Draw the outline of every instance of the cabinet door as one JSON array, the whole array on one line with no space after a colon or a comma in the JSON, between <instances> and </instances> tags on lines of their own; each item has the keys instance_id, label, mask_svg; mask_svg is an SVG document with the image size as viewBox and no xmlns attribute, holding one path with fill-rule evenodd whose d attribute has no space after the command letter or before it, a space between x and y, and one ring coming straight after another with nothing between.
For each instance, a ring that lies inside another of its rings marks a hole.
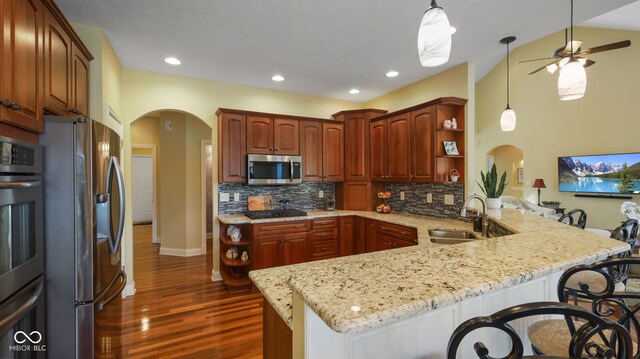
<instances>
[{"instance_id":1,"label":"cabinet door","mask_svg":"<svg viewBox=\"0 0 640 359\"><path fill-rule=\"evenodd\" d=\"M394 238L390 236L378 233L376 236L376 251L393 249L395 247L394 244Z\"/></svg>"},{"instance_id":2,"label":"cabinet door","mask_svg":"<svg viewBox=\"0 0 640 359\"><path fill-rule=\"evenodd\" d=\"M386 138L386 134L387 130L386 125L387 124L385 120L382 120L370 123L370 170L371 180L380 182L387 180L387 161Z\"/></svg>"},{"instance_id":3,"label":"cabinet door","mask_svg":"<svg viewBox=\"0 0 640 359\"><path fill-rule=\"evenodd\" d=\"M302 164L302 181L309 182L321 182L322 180L323 153L322 148L322 123L316 122L302 121L300 125L300 136Z\"/></svg>"},{"instance_id":4,"label":"cabinet door","mask_svg":"<svg viewBox=\"0 0 640 359\"><path fill-rule=\"evenodd\" d=\"M365 252L371 252L376 251L377 246L376 241L377 233L376 222L378 222L374 220L368 219L366 221L366 233Z\"/></svg>"},{"instance_id":5,"label":"cabinet door","mask_svg":"<svg viewBox=\"0 0 640 359\"><path fill-rule=\"evenodd\" d=\"M354 231L355 219L351 216L349 217L339 217L339 256L346 256L351 255L356 253L356 249Z\"/></svg>"},{"instance_id":6,"label":"cabinet door","mask_svg":"<svg viewBox=\"0 0 640 359\"><path fill-rule=\"evenodd\" d=\"M344 131L343 124L323 123L323 180L330 182L340 182L344 180Z\"/></svg>"},{"instance_id":7,"label":"cabinet door","mask_svg":"<svg viewBox=\"0 0 640 359\"><path fill-rule=\"evenodd\" d=\"M301 263L306 261L307 251L306 245L307 239L307 232L302 233L284 234L283 250L284 260L284 265Z\"/></svg>"},{"instance_id":8,"label":"cabinet door","mask_svg":"<svg viewBox=\"0 0 640 359\"><path fill-rule=\"evenodd\" d=\"M354 234L355 254L360 254L366 252L366 240L367 232L366 219L361 217L354 217Z\"/></svg>"},{"instance_id":9,"label":"cabinet door","mask_svg":"<svg viewBox=\"0 0 640 359\"><path fill-rule=\"evenodd\" d=\"M417 111L411 112L411 123L412 145L411 149L412 177L412 182L433 182L434 178L435 162L434 163L435 153L434 143L435 131L435 107L433 106Z\"/></svg>"},{"instance_id":10,"label":"cabinet door","mask_svg":"<svg viewBox=\"0 0 640 359\"><path fill-rule=\"evenodd\" d=\"M51 111L60 115L70 115L69 109L73 108L72 103L72 78L71 74L72 54L72 40L58 21L50 12L45 11L44 40L44 106Z\"/></svg>"},{"instance_id":11,"label":"cabinet door","mask_svg":"<svg viewBox=\"0 0 640 359\"><path fill-rule=\"evenodd\" d=\"M270 117L247 116L247 130L246 134L247 138L246 142L247 148L247 153L252 154L272 154L274 149L273 146L273 121Z\"/></svg>"},{"instance_id":12,"label":"cabinet door","mask_svg":"<svg viewBox=\"0 0 640 359\"><path fill-rule=\"evenodd\" d=\"M394 241L394 248L405 247L417 245L417 243L418 242L405 240L397 238Z\"/></svg>"},{"instance_id":13,"label":"cabinet door","mask_svg":"<svg viewBox=\"0 0 640 359\"><path fill-rule=\"evenodd\" d=\"M37 133L43 133L43 40L43 6L40 0L5 0L0 1L3 31L2 53L0 95L1 106L0 107L0 121Z\"/></svg>"},{"instance_id":14,"label":"cabinet door","mask_svg":"<svg viewBox=\"0 0 640 359\"><path fill-rule=\"evenodd\" d=\"M369 114L354 114L346 117L344 122L345 136L345 181L369 181Z\"/></svg>"},{"instance_id":15,"label":"cabinet door","mask_svg":"<svg viewBox=\"0 0 640 359\"><path fill-rule=\"evenodd\" d=\"M387 119L387 145L388 155L387 159L388 173L388 180L394 182L409 182L411 179L411 164L410 159L411 141L410 114L406 113Z\"/></svg>"},{"instance_id":16,"label":"cabinet door","mask_svg":"<svg viewBox=\"0 0 640 359\"><path fill-rule=\"evenodd\" d=\"M89 108L89 62L82 52L73 44L72 49L72 106L71 113L82 115L86 117L90 117Z\"/></svg>"},{"instance_id":17,"label":"cabinet door","mask_svg":"<svg viewBox=\"0 0 640 359\"><path fill-rule=\"evenodd\" d=\"M269 268L284 265L283 250L283 235L276 235L272 236L253 237L254 244L253 259L253 270L258 269Z\"/></svg>"},{"instance_id":18,"label":"cabinet door","mask_svg":"<svg viewBox=\"0 0 640 359\"><path fill-rule=\"evenodd\" d=\"M279 119L274 119L274 133L273 137L274 143L274 155L300 155L299 136L299 120Z\"/></svg>"},{"instance_id":19,"label":"cabinet door","mask_svg":"<svg viewBox=\"0 0 640 359\"><path fill-rule=\"evenodd\" d=\"M219 130L218 136L219 140L219 161L218 165L219 177L218 179L220 183L241 183L245 182L246 168L246 120L245 115L221 113L218 122Z\"/></svg>"}]
</instances>

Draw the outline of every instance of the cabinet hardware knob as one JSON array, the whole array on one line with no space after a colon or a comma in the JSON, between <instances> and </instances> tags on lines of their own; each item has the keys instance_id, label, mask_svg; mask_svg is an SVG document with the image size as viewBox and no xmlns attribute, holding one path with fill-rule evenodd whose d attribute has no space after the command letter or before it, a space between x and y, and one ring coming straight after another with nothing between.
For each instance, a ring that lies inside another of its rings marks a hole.
<instances>
[{"instance_id":1,"label":"cabinet hardware knob","mask_svg":"<svg viewBox=\"0 0 640 359\"><path fill-rule=\"evenodd\" d=\"M70 110L70 112L76 115L81 116L85 116L82 113L82 112L75 108L74 108Z\"/></svg>"},{"instance_id":2,"label":"cabinet hardware knob","mask_svg":"<svg viewBox=\"0 0 640 359\"><path fill-rule=\"evenodd\" d=\"M0 101L0 105L4 106L2 107L10 108L13 104L12 102L7 99L1 99Z\"/></svg>"},{"instance_id":3,"label":"cabinet hardware knob","mask_svg":"<svg viewBox=\"0 0 640 359\"><path fill-rule=\"evenodd\" d=\"M15 103L12 103L10 107L11 110L18 111L22 109L24 107L20 105Z\"/></svg>"}]
</instances>

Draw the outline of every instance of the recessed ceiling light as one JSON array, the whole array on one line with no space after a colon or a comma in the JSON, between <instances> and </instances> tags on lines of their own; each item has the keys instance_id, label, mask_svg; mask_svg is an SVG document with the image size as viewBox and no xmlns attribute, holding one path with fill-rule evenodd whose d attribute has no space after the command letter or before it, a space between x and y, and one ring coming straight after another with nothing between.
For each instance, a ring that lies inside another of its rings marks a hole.
<instances>
[{"instance_id":1,"label":"recessed ceiling light","mask_svg":"<svg viewBox=\"0 0 640 359\"><path fill-rule=\"evenodd\" d=\"M181 63L182 62L178 59L174 57L166 57L164 61L169 64L174 65L180 65Z\"/></svg>"},{"instance_id":2,"label":"recessed ceiling light","mask_svg":"<svg viewBox=\"0 0 640 359\"><path fill-rule=\"evenodd\" d=\"M386 77L392 78L395 77L396 77L400 74L396 71L390 71L386 73Z\"/></svg>"},{"instance_id":3,"label":"recessed ceiling light","mask_svg":"<svg viewBox=\"0 0 640 359\"><path fill-rule=\"evenodd\" d=\"M452 35L456 33L457 31L457 29L455 27L451 26L450 27L450 32Z\"/></svg>"},{"instance_id":4,"label":"recessed ceiling light","mask_svg":"<svg viewBox=\"0 0 640 359\"><path fill-rule=\"evenodd\" d=\"M274 75L272 78L273 81L279 82L284 81L285 78L283 76L279 75Z\"/></svg>"},{"instance_id":5,"label":"recessed ceiling light","mask_svg":"<svg viewBox=\"0 0 640 359\"><path fill-rule=\"evenodd\" d=\"M348 91L350 92L348 93L353 94L359 94L360 92L361 91L355 88L352 89Z\"/></svg>"}]
</instances>

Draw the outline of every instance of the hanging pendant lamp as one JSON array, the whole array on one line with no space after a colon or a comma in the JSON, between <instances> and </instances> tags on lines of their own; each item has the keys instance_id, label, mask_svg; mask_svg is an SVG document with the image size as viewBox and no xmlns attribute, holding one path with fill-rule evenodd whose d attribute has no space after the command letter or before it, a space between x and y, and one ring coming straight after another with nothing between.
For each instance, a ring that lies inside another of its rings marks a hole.
<instances>
[{"instance_id":1,"label":"hanging pendant lamp","mask_svg":"<svg viewBox=\"0 0 640 359\"><path fill-rule=\"evenodd\" d=\"M574 58L573 23L573 0L571 0L571 37L570 41L571 47L571 54L568 63L561 67L558 82L558 93L561 100L565 101L583 98L586 89L587 81L586 72L583 64Z\"/></svg>"},{"instance_id":2,"label":"hanging pendant lamp","mask_svg":"<svg viewBox=\"0 0 640 359\"><path fill-rule=\"evenodd\" d=\"M509 85L510 81L509 76L509 44L515 41L517 37L511 36L503 38L499 43L506 44L507 48L507 56L506 61L507 77L507 102L506 107L501 116L500 121L501 130L504 132L514 131L516 126L516 115L513 109L510 108L509 101L509 91L510 93Z\"/></svg>"},{"instance_id":3,"label":"hanging pendant lamp","mask_svg":"<svg viewBox=\"0 0 640 359\"><path fill-rule=\"evenodd\" d=\"M430 6L425 12L420 25L418 37L418 50L420 62L424 67L433 67L441 65L447 62L449 58L451 47L451 30L449 21L443 9L437 5L435 0L432 0Z\"/></svg>"}]
</instances>

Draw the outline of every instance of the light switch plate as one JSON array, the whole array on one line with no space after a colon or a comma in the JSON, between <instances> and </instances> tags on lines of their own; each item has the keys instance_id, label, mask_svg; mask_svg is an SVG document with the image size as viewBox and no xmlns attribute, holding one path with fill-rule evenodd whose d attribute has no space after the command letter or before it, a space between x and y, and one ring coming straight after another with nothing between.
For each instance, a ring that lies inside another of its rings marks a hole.
<instances>
[{"instance_id":1,"label":"light switch plate","mask_svg":"<svg viewBox=\"0 0 640 359\"><path fill-rule=\"evenodd\" d=\"M318 193L318 198L324 198L324 191L320 190Z\"/></svg>"},{"instance_id":2,"label":"light switch plate","mask_svg":"<svg viewBox=\"0 0 640 359\"><path fill-rule=\"evenodd\" d=\"M170 120L165 120L165 131L169 132L172 131L173 127L172 125L172 121Z\"/></svg>"},{"instance_id":3,"label":"light switch plate","mask_svg":"<svg viewBox=\"0 0 640 359\"><path fill-rule=\"evenodd\" d=\"M229 193L220 193L220 202L229 202Z\"/></svg>"},{"instance_id":4,"label":"light switch plate","mask_svg":"<svg viewBox=\"0 0 640 359\"><path fill-rule=\"evenodd\" d=\"M427 203L431 203L433 202L433 198L431 193L428 193L427 196L427 200L426 198Z\"/></svg>"},{"instance_id":5,"label":"light switch plate","mask_svg":"<svg viewBox=\"0 0 640 359\"><path fill-rule=\"evenodd\" d=\"M404 201L405 199L405 193L406 192L402 191L400 193L400 200Z\"/></svg>"},{"instance_id":6,"label":"light switch plate","mask_svg":"<svg viewBox=\"0 0 640 359\"><path fill-rule=\"evenodd\" d=\"M234 200L235 202L239 202L240 200L240 193L234 193Z\"/></svg>"},{"instance_id":7,"label":"light switch plate","mask_svg":"<svg viewBox=\"0 0 640 359\"><path fill-rule=\"evenodd\" d=\"M450 194L445 194L444 197L444 204L449 205L453 205L454 203L454 195Z\"/></svg>"}]
</instances>

